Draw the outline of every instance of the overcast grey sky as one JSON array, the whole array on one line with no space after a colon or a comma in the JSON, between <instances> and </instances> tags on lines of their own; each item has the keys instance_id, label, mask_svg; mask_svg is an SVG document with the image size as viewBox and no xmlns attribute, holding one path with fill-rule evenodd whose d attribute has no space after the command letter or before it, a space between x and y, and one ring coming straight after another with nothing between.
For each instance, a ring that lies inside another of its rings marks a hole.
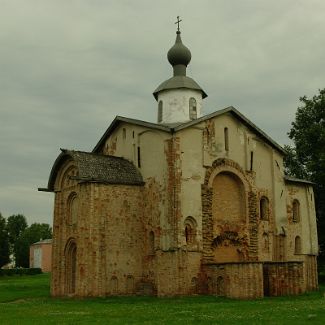
<instances>
[{"instance_id":1,"label":"overcast grey sky","mask_svg":"<svg viewBox=\"0 0 325 325\"><path fill-rule=\"evenodd\" d=\"M156 122L156 106L152 93L157 86L172 75L172 70L166 58L167 51L175 42L176 16L180 15L183 20L181 27L183 43L192 51L192 60L187 74L195 79L209 95L204 104L204 114L232 105L256 124L281 145L289 142L287 134L299 103L299 96L312 96L325 86L324 60L325 56L325 0L237 0L165 1L133 0L125 1L93 0L0 0L0 212L6 217L12 214L23 213L30 222L43 222L52 223L53 194L37 192L37 187L46 187L50 169L61 148L91 151L116 114Z\"/></svg>"}]
</instances>

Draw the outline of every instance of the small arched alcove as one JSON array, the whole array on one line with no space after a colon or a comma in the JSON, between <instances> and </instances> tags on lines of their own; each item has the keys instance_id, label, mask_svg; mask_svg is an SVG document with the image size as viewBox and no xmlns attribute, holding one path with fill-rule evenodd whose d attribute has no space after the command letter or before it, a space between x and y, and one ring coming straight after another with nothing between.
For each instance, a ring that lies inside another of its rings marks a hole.
<instances>
[{"instance_id":1,"label":"small arched alcove","mask_svg":"<svg viewBox=\"0 0 325 325\"><path fill-rule=\"evenodd\" d=\"M78 217L78 198L76 193L74 192L72 192L69 196L67 202L67 224L70 225L74 225L77 223Z\"/></svg>"},{"instance_id":2,"label":"small arched alcove","mask_svg":"<svg viewBox=\"0 0 325 325\"><path fill-rule=\"evenodd\" d=\"M267 197L266 196L262 196L260 200L260 219L265 221L269 220L269 201Z\"/></svg>"},{"instance_id":3,"label":"small arched alcove","mask_svg":"<svg viewBox=\"0 0 325 325\"><path fill-rule=\"evenodd\" d=\"M190 216L186 218L184 222L184 231L186 243L186 245L191 245L196 243L197 229L197 224L194 218Z\"/></svg>"}]
</instances>

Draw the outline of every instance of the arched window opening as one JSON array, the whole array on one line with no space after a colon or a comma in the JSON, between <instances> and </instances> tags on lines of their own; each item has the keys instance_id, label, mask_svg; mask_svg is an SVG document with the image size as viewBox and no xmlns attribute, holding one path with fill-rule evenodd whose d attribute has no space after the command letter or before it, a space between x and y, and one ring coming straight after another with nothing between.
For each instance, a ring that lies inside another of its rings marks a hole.
<instances>
[{"instance_id":1,"label":"arched window opening","mask_svg":"<svg viewBox=\"0 0 325 325\"><path fill-rule=\"evenodd\" d=\"M229 151L229 140L228 129L226 126L224 129L224 145L225 151Z\"/></svg>"},{"instance_id":2,"label":"arched window opening","mask_svg":"<svg viewBox=\"0 0 325 325\"><path fill-rule=\"evenodd\" d=\"M123 140L126 140L126 130L127 129L123 128Z\"/></svg>"},{"instance_id":3,"label":"arched window opening","mask_svg":"<svg viewBox=\"0 0 325 325\"><path fill-rule=\"evenodd\" d=\"M301 254L301 238L300 236L296 236L295 239L295 254Z\"/></svg>"},{"instance_id":4,"label":"arched window opening","mask_svg":"<svg viewBox=\"0 0 325 325\"><path fill-rule=\"evenodd\" d=\"M185 219L184 226L186 245L193 244L196 242L197 223L193 217L188 217Z\"/></svg>"},{"instance_id":5,"label":"arched window opening","mask_svg":"<svg viewBox=\"0 0 325 325\"><path fill-rule=\"evenodd\" d=\"M78 198L76 193L74 192L72 193L71 193L68 199L67 223L69 225L74 225L77 223L78 217Z\"/></svg>"},{"instance_id":6,"label":"arched window opening","mask_svg":"<svg viewBox=\"0 0 325 325\"><path fill-rule=\"evenodd\" d=\"M163 114L163 102L160 100L158 104L158 123L161 123L162 122Z\"/></svg>"},{"instance_id":7,"label":"arched window opening","mask_svg":"<svg viewBox=\"0 0 325 325\"><path fill-rule=\"evenodd\" d=\"M153 231L150 231L149 236L149 253L150 255L154 255L155 253L155 236Z\"/></svg>"},{"instance_id":8,"label":"arched window opening","mask_svg":"<svg viewBox=\"0 0 325 325\"><path fill-rule=\"evenodd\" d=\"M293 210L292 214L292 218L293 222L299 222L300 220L300 204L298 200L294 200L293 203L292 212Z\"/></svg>"},{"instance_id":9,"label":"arched window opening","mask_svg":"<svg viewBox=\"0 0 325 325\"><path fill-rule=\"evenodd\" d=\"M66 290L67 294L74 294L76 290L76 280L77 258L77 247L75 241L70 239L66 247L65 253L66 281Z\"/></svg>"},{"instance_id":10,"label":"arched window opening","mask_svg":"<svg viewBox=\"0 0 325 325\"><path fill-rule=\"evenodd\" d=\"M263 196L260 200L260 219L263 220L269 220L269 202L267 197Z\"/></svg>"},{"instance_id":11,"label":"arched window opening","mask_svg":"<svg viewBox=\"0 0 325 325\"><path fill-rule=\"evenodd\" d=\"M113 294L117 294L118 292L118 280L116 276L112 276L111 280L110 281L111 293Z\"/></svg>"},{"instance_id":12,"label":"arched window opening","mask_svg":"<svg viewBox=\"0 0 325 325\"><path fill-rule=\"evenodd\" d=\"M189 116L191 120L197 119L197 103L195 98L191 97L189 100Z\"/></svg>"}]
</instances>

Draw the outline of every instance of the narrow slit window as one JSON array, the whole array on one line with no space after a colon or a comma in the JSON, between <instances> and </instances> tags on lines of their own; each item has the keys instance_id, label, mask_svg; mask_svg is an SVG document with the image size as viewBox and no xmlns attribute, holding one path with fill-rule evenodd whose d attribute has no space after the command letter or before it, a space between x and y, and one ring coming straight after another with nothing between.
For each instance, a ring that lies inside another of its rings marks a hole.
<instances>
[{"instance_id":1,"label":"narrow slit window","mask_svg":"<svg viewBox=\"0 0 325 325\"><path fill-rule=\"evenodd\" d=\"M225 150L228 151L229 151L229 139L228 128L226 128L228 127L224 128L224 140Z\"/></svg>"},{"instance_id":2,"label":"narrow slit window","mask_svg":"<svg viewBox=\"0 0 325 325\"><path fill-rule=\"evenodd\" d=\"M250 171L253 171L253 167L254 153L255 152L251 151L250 156Z\"/></svg>"},{"instance_id":3,"label":"narrow slit window","mask_svg":"<svg viewBox=\"0 0 325 325\"><path fill-rule=\"evenodd\" d=\"M123 128L123 140L127 139L126 138L126 130L127 129Z\"/></svg>"}]
</instances>

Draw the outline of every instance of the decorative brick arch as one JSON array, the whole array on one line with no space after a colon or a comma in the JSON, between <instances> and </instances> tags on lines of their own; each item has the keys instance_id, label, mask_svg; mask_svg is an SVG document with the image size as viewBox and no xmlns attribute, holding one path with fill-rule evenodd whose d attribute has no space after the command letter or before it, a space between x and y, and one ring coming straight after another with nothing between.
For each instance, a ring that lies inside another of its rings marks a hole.
<instances>
[{"instance_id":1,"label":"decorative brick arch","mask_svg":"<svg viewBox=\"0 0 325 325\"><path fill-rule=\"evenodd\" d=\"M258 210L256 190L251 177L235 162L229 159L221 158L214 161L211 167L207 167L204 182L201 186L202 210L203 253L205 263L215 263L214 254L214 246L216 238L214 238L213 227L214 227L212 206L213 198L213 182L217 175L221 173L224 173L232 175L240 181L244 189L244 193L246 221L246 227L248 231L248 236L239 236L238 241L241 246L238 250L238 254L242 254L242 260L257 260L258 252ZM231 234L231 231L229 231L228 238Z\"/></svg>"}]
</instances>

